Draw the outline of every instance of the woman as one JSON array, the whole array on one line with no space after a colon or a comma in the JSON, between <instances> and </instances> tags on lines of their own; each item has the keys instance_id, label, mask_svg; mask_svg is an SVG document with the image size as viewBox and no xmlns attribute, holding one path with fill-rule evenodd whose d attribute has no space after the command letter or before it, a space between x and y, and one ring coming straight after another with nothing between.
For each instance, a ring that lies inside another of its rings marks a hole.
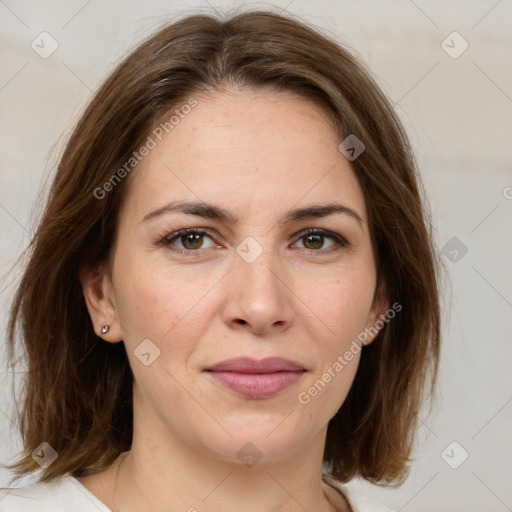
<instances>
[{"instance_id":1,"label":"woman","mask_svg":"<svg viewBox=\"0 0 512 512\"><path fill-rule=\"evenodd\" d=\"M332 40L293 18L264 11L245 11L221 20L205 15L189 16L164 27L127 57L101 86L77 125L62 156L43 217L29 249L29 261L13 303L8 337L13 366L18 327L28 370L19 416L25 451L11 468L19 476L39 471L38 483L5 490L0 502L1 512L38 510L111 511L247 510L370 511L388 509L352 492L346 483L357 476L378 484L400 484L406 476L419 411L436 378L440 333L438 263L413 157L403 130L390 104L360 63Z\"/></svg>"}]
</instances>

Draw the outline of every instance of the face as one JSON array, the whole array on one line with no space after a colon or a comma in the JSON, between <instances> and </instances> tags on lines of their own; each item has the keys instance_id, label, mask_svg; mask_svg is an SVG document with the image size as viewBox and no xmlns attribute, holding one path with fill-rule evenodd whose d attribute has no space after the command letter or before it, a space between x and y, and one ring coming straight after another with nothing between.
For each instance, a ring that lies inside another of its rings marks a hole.
<instances>
[{"instance_id":1,"label":"face","mask_svg":"<svg viewBox=\"0 0 512 512\"><path fill-rule=\"evenodd\" d=\"M130 187L122 207L110 275L105 276L96 296L84 286L87 302L97 333L105 322L112 325L109 333L101 337L113 343L123 339L135 379L134 410L140 426L157 436L180 442L220 459L238 461L240 448L251 441L267 460L283 459L324 434L328 422L342 405L354 378L360 355L353 342L386 308L375 300L376 274L364 197L350 164L337 147L341 142L326 110L290 93L233 92L197 98L198 103L148 154L130 177ZM257 360L279 356L298 365L294 368L263 368L263 375L206 370L223 361L241 357ZM184 202L214 205L182 211ZM334 210L310 208L335 204L341 206Z\"/></svg>"}]
</instances>

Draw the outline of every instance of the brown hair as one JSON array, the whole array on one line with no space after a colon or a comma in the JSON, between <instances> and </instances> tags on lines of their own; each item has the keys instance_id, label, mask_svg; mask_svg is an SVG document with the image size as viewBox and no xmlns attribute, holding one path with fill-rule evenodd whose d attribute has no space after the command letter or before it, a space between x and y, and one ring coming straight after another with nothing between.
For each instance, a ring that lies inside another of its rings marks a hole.
<instances>
[{"instance_id":1,"label":"brown hair","mask_svg":"<svg viewBox=\"0 0 512 512\"><path fill-rule=\"evenodd\" d=\"M365 151L351 164L365 194L378 273L378 290L386 293L390 303L399 302L403 311L383 327L375 341L364 348L354 383L342 407L329 422L323 460L331 476L345 482L356 475L380 484L401 482L407 472L420 407L433 391L437 373L440 337L439 263L421 182L407 137L392 107L362 64L329 36L288 15L248 10L222 18L195 13L167 25L136 48L108 77L83 113L63 152L38 229L26 251L28 262L12 303L8 332L9 360L14 368L18 331L27 368L18 416L25 449L16 463L9 466L19 476L40 468L30 454L44 441L58 451L58 459L43 469L39 480L46 481L90 467L108 467L122 452L130 449L132 437L132 375L123 343L106 343L94 333L78 277L82 264L93 268L109 261L116 234L117 216L130 176L109 187L108 197L97 199L97 192L126 163L156 125L193 94L235 86L297 93L328 108L342 136L353 134L365 144Z\"/></svg>"}]
</instances>

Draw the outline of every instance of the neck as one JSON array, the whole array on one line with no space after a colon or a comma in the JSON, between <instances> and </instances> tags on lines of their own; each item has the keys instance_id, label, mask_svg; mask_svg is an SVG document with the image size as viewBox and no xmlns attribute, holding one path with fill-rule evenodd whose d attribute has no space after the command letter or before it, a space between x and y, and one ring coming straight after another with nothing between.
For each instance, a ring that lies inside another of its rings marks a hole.
<instances>
[{"instance_id":1,"label":"neck","mask_svg":"<svg viewBox=\"0 0 512 512\"><path fill-rule=\"evenodd\" d=\"M307 454L300 452L285 461L265 462L261 460L251 467L242 464L216 459L197 452L189 446L172 446L158 447L150 442L143 444L134 442L132 450L121 459L116 476L112 496L112 512L143 510L161 511L178 510L193 512L204 510L215 512L229 512L233 510L251 512L262 511L301 512L308 510L331 512L338 510L331 502L333 494L328 495L322 483L322 465L311 461Z\"/></svg>"}]
</instances>

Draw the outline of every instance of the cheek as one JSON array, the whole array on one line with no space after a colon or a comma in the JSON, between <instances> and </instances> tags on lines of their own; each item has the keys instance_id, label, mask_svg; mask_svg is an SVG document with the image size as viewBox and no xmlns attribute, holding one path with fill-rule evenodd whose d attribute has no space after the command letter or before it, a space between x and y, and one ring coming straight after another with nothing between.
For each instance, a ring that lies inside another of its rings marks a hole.
<instances>
[{"instance_id":1,"label":"cheek","mask_svg":"<svg viewBox=\"0 0 512 512\"><path fill-rule=\"evenodd\" d=\"M162 258L148 258L141 255L138 259L134 256L117 260L116 294L116 306L118 318L122 328L125 342L132 349L145 338L150 338L159 348L165 348L166 352L179 349L179 344L170 342L176 338L182 339L186 329L185 341L192 340L201 329L200 319L203 318L205 305L209 304L205 297L213 287L218 278L212 275L199 275L193 271L192 266L181 269L176 266L172 267L162 262Z\"/></svg>"},{"instance_id":2,"label":"cheek","mask_svg":"<svg viewBox=\"0 0 512 512\"><path fill-rule=\"evenodd\" d=\"M311 422L327 423L337 412L343 404L349 392L356 374L361 354L359 346L347 346L342 348L339 344L337 349L326 356L319 370L311 374L299 391L296 398L299 405L302 409L302 413L306 415Z\"/></svg>"},{"instance_id":3,"label":"cheek","mask_svg":"<svg viewBox=\"0 0 512 512\"><path fill-rule=\"evenodd\" d=\"M322 322L311 316L309 337L316 342L319 348L317 364L297 399L303 405L310 404L308 411L323 411L321 416L331 418L337 412L349 391L356 373L361 355L361 343L358 337L365 331L374 293L374 282L371 270L362 269L357 273L353 273L349 279L346 274L341 273L339 278L327 280L318 289L318 293L310 292L308 305L318 316Z\"/></svg>"},{"instance_id":4,"label":"cheek","mask_svg":"<svg viewBox=\"0 0 512 512\"><path fill-rule=\"evenodd\" d=\"M306 304L310 306L311 310L317 313L328 329L329 346L334 345L338 349L351 340L364 330L372 304L375 284L372 271L363 270L357 273L341 273L339 278L327 280L322 284L318 282L314 292L310 291Z\"/></svg>"}]
</instances>

